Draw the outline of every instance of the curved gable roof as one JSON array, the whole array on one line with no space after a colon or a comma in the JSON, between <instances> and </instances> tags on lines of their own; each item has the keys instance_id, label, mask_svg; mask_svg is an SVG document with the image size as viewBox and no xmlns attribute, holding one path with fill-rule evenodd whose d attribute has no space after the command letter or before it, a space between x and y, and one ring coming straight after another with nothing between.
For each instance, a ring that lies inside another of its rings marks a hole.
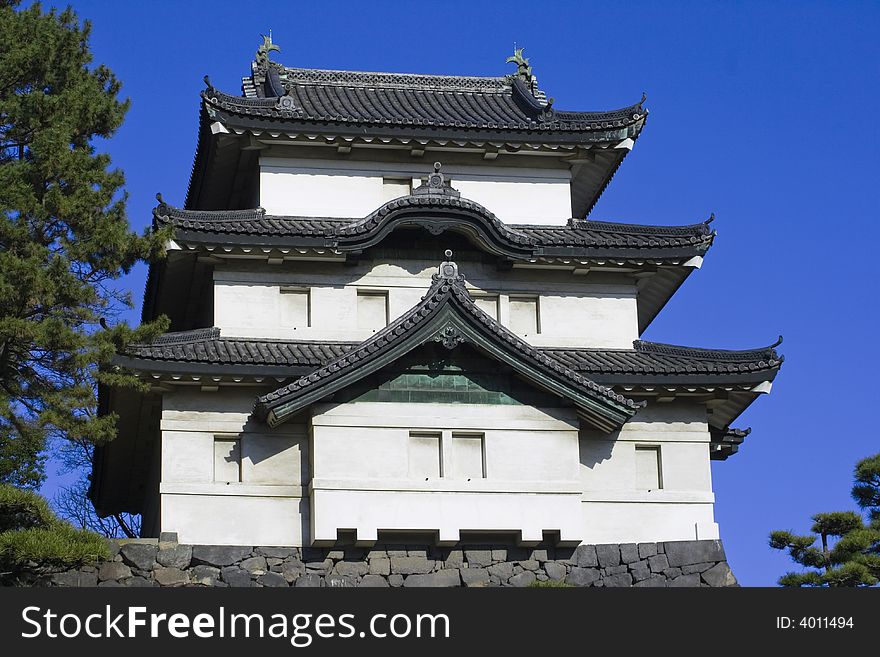
<instances>
[{"instance_id":1,"label":"curved gable roof","mask_svg":"<svg viewBox=\"0 0 880 657\"><path fill-rule=\"evenodd\" d=\"M474 305L454 262L442 263L431 287L421 302L391 324L348 352L334 359L319 369L257 399L254 409L256 417L274 427L304 408L380 369L428 341L439 342L451 350L466 341L488 356L508 365L522 377L539 387L564 397L573 403L584 420L600 430L610 432L634 415L641 405L589 380L526 343Z\"/></svg>"}]
</instances>

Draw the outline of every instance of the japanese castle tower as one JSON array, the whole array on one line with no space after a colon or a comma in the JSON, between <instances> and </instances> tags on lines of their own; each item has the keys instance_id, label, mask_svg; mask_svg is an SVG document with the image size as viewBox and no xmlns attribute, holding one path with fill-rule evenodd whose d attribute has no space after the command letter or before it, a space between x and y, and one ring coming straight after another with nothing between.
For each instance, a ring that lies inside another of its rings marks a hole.
<instances>
[{"instance_id":1,"label":"japanese castle tower","mask_svg":"<svg viewBox=\"0 0 880 657\"><path fill-rule=\"evenodd\" d=\"M499 78L293 69L269 60L276 46L265 38L239 97L205 83L194 166L183 208L158 199L153 225L173 227L166 258L150 265L142 318L170 317L170 333L118 355L117 365L136 371L150 386L149 392L102 388L100 410L119 414L119 437L96 453L91 495L99 514L142 513L144 537L176 531L181 542L198 544L292 546L366 545L404 539L445 546L478 541L531 546L718 539L709 462L734 455L748 432L731 425L758 396L768 392L783 360L773 346L738 352L645 342L639 337L708 253L715 235L708 222L674 226L611 223L590 218L590 212L643 131L648 112L641 103L609 112L563 111L543 92L520 50L509 60L517 70Z\"/></svg>"}]
</instances>

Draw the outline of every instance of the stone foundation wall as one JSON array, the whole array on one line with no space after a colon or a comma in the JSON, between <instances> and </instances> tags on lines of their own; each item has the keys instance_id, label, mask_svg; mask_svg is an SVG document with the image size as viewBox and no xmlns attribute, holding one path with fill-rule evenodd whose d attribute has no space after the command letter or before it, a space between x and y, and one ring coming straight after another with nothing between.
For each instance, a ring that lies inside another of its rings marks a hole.
<instances>
[{"instance_id":1,"label":"stone foundation wall","mask_svg":"<svg viewBox=\"0 0 880 657\"><path fill-rule=\"evenodd\" d=\"M172 535L163 535L163 540L112 541L113 560L71 570L18 579L19 584L57 586L109 586L326 587L472 587L495 586L522 587L552 580L579 587L712 587L737 586L720 541L715 540L593 545L582 545L576 548L545 548L533 549L491 546L469 546L449 548L383 545L372 548L288 548L211 546L178 544Z\"/></svg>"}]
</instances>

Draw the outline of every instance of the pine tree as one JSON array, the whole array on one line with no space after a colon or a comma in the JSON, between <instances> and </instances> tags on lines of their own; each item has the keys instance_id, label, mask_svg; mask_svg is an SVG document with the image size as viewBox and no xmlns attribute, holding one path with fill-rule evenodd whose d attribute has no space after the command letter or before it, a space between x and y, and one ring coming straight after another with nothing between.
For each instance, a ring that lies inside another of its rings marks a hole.
<instances>
[{"instance_id":1,"label":"pine tree","mask_svg":"<svg viewBox=\"0 0 880 657\"><path fill-rule=\"evenodd\" d=\"M778 580L781 586L838 586L851 587L876 585L880 579L880 454L859 460L855 469L852 495L861 510L867 514L867 523L863 514L851 511L816 514L813 518L812 535L800 536L788 531L775 531L770 534L770 546L776 549L786 550L794 561L804 567L814 569L803 572L789 572Z\"/></svg>"},{"instance_id":2,"label":"pine tree","mask_svg":"<svg viewBox=\"0 0 880 657\"><path fill-rule=\"evenodd\" d=\"M0 0L0 325L0 482L36 488L44 477L45 450L56 439L102 443L115 437L115 416L97 417L95 388L98 381L111 385L138 385L134 377L106 367L116 350L133 340L146 340L165 329L161 321L133 329L115 319L131 304L130 295L118 288L118 279L141 260L160 256L166 235L131 232L127 219L123 172L112 168L108 154L97 151L96 143L115 134L127 110L129 101L118 99L121 84L106 66L93 66L89 45L90 23L81 24L72 9L44 11L38 3L21 10L19 0Z\"/></svg>"}]
</instances>

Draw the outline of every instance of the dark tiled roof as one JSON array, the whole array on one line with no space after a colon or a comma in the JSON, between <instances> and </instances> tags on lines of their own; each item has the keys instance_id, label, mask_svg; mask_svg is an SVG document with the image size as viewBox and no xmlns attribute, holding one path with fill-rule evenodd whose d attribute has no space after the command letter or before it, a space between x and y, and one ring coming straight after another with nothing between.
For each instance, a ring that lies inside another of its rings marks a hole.
<instances>
[{"instance_id":1,"label":"dark tiled roof","mask_svg":"<svg viewBox=\"0 0 880 657\"><path fill-rule=\"evenodd\" d=\"M675 377L710 377L720 385L733 376L746 375L759 382L773 378L784 360L772 347L749 350L711 350L637 341L633 350L611 349L565 349L543 348L538 350L572 370L613 385L629 376L647 377L659 382ZM281 340L221 337L218 327L168 334L147 345L132 345L127 352L129 356L147 361L168 361L193 364L310 367L322 366L355 348L358 343Z\"/></svg>"},{"instance_id":2,"label":"dark tiled roof","mask_svg":"<svg viewBox=\"0 0 880 657\"><path fill-rule=\"evenodd\" d=\"M263 340L243 338L220 338L220 328L208 328L167 334L148 344L131 345L126 353L129 357L150 360L213 364L218 365L273 365L318 367L350 350L355 343L342 343L305 341Z\"/></svg>"},{"instance_id":3,"label":"dark tiled roof","mask_svg":"<svg viewBox=\"0 0 880 657\"><path fill-rule=\"evenodd\" d=\"M474 304L454 263L443 263L431 288L419 303L385 328L317 370L257 399L254 412L258 418L277 424L295 411L384 366L421 342L414 342L410 338L438 342L451 349L464 342L475 341L490 349L500 359L559 394L569 398L594 425L608 431L621 424L642 405L586 378L528 344L481 310Z\"/></svg>"},{"instance_id":4,"label":"dark tiled roof","mask_svg":"<svg viewBox=\"0 0 880 657\"><path fill-rule=\"evenodd\" d=\"M711 377L723 380L732 376L738 377L756 375L758 381L771 380L785 359L774 350L779 343L764 348L748 350L723 350L686 347L636 340L632 350L568 349L549 349L544 351L574 369L588 373L603 380L613 379L622 383L629 377L668 377L672 376L693 379Z\"/></svg>"},{"instance_id":5,"label":"dark tiled roof","mask_svg":"<svg viewBox=\"0 0 880 657\"><path fill-rule=\"evenodd\" d=\"M604 112L559 111L549 104L533 78L528 82L519 76L485 77L380 73L292 68L284 67L272 62L255 68L253 77L245 79L243 89L247 97L228 95L210 86L203 93L206 105L227 113L272 121L320 124L323 131L332 125L413 130L417 128L459 133L475 132L494 133L595 134L599 140L608 139L611 132L618 139L637 136L647 114L641 102L621 109Z\"/></svg>"},{"instance_id":6,"label":"dark tiled roof","mask_svg":"<svg viewBox=\"0 0 880 657\"><path fill-rule=\"evenodd\" d=\"M559 257L679 259L705 254L715 238L708 222L678 226L652 226L573 219L565 226L517 225L505 224L486 208L470 200L453 196L414 194L389 201L364 218L341 219L267 215L263 209L227 211L204 211L182 210L162 203L153 210L157 224L169 224L185 235L205 234L220 242L223 235L236 240L257 239L262 243L315 244L341 251L362 249L377 243L398 225L419 225L434 231L451 230L468 231L488 250L515 259L529 259L537 257Z\"/></svg>"}]
</instances>

